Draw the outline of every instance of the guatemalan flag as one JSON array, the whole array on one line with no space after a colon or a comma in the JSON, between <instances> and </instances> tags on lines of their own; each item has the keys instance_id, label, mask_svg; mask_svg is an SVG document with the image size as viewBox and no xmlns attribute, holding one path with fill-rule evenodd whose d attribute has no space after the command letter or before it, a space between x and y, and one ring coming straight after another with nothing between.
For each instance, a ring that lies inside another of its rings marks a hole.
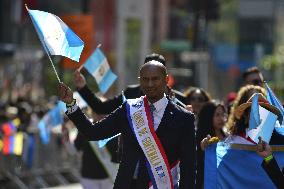
<instances>
[{"instance_id":1,"label":"guatemalan flag","mask_svg":"<svg viewBox=\"0 0 284 189\"><path fill-rule=\"evenodd\" d=\"M256 143L258 143L259 139L257 138L261 137L266 143L269 143L277 120L277 115L276 115L262 107L258 104L258 94L257 94L253 96L251 108L249 123L249 127L247 130L247 135Z\"/></svg>"},{"instance_id":2,"label":"guatemalan flag","mask_svg":"<svg viewBox=\"0 0 284 189\"><path fill-rule=\"evenodd\" d=\"M59 102L57 105L47 112L39 122L38 125L39 132L41 140L43 144L48 144L50 140L50 132L52 128L61 125L63 122L63 118L62 113L65 106L63 102Z\"/></svg>"},{"instance_id":3,"label":"guatemalan flag","mask_svg":"<svg viewBox=\"0 0 284 189\"><path fill-rule=\"evenodd\" d=\"M263 158L259 156L256 152L251 150L237 149L232 146L228 143L224 142L218 142L217 144L213 144L207 147L205 152L204 173L204 189L270 189L276 189L276 188L265 171L261 166ZM279 150L272 153L281 169L284 165L284 152ZM278 146L279 149L284 147L284 146Z\"/></svg>"},{"instance_id":4,"label":"guatemalan flag","mask_svg":"<svg viewBox=\"0 0 284 189\"><path fill-rule=\"evenodd\" d=\"M47 12L36 10L31 10L27 9L41 41L45 49L49 55L59 55L64 56L78 62L82 51L84 46L84 42L57 16Z\"/></svg>"},{"instance_id":5,"label":"guatemalan flag","mask_svg":"<svg viewBox=\"0 0 284 189\"><path fill-rule=\"evenodd\" d=\"M284 109L281 102L276 96L272 90L270 88L267 83L265 83L266 87L267 95L267 99L269 102L271 104L277 107L279 110L281 114L281 116L278 123L278 120L277 123L275 127L275 129L279 134L284 135L284 118L283 120L284 114Z\"/></svg>"},{"instance_id":6,"label":"guatemalan flag","mask_svg":"<svg viewBox=\"0 0 284 189\"><path fill-rule=\"evenodd\" d=\"M110 68L107 60L105 56L102 51L98 48L96 48L96 49L92 54L87 60L84 64L84 68L94 77L97 83L100 90L103 94L107 92L107 91L113 83L117 78L117 76L112 72Z\"/></svg>"}]
</instances>

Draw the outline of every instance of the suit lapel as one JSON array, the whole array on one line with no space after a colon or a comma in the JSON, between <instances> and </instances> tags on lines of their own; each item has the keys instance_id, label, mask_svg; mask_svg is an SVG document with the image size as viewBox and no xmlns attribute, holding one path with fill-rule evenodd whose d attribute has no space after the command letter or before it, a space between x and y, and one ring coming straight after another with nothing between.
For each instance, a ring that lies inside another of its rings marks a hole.
<instances>
[{"instance_id":1,"label":"suit lapel","mask_svg":"<svg viewBox=\"0 0 284 189\"><path fill-rule=\"evenodd\" d=\"M173 120L174 116L174 110L175 112L174 106L175 106L171 100L169 100L165 110L162 118L157 130L155 131L157 132L161 129L168 125L171 125L171 123L174 119Z\"/></svg>"}]
</instances>

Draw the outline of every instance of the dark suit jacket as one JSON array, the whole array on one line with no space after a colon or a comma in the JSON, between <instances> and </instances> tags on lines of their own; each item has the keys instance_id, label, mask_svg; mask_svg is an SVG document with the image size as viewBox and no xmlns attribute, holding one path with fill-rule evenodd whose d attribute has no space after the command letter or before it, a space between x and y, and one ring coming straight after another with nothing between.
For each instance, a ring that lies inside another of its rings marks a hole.
<instances>
[{"instance_id":1,"label":"dark suit jacket","mask_svg":"<svg viewBox=\"0 0 284 189\"><path fill-rule=\"evenodd\" d=\"M122 94L118 95L113 98L103 102L98 98L95 96L93 92L89 89L87 85L84 86L84 87L78 90L79 93L86 102L92 109L95 112L99 114L108 114L110 113L119 107L123 102L122 98ZM125 97L128 99L133 99L138 98L144 95L140 88L140 85L130 85L132 86L128 86L124 92ZM171 93L178 99L185 104L186 104L186 99L184 95L181 92L174 90L171 89Z\"/></svg>"},{"instance_id":2,"label":"dark suit jacket","mask_svg":"<svg viewBox=\"0 0 284 189\"><path fill-rule=\"evenodd\" d=\"M284 145L284 136L280 134L274 129L269 143L271 145Z\"/></svg>"},{"instance_id":3,"label":"dark suit jacket","mask_svg":"<svg viewBox=\"0 0 284 189\"><path fill-rule=\"evenodd\" d=\"M282 189L284 189L284 168L281 173L281 171L275 159L273 158L270 162L266 163L265 161L262 162L262 166L270 178L277 188Z\"/></svg>"},{"instance_id":4,"label":"dark suit jacket","mask_svg":"<svg viewBox=\"0 0 284 189\"><path fill-rule=\"evenodd\" d=\"M98 122L93 125L86 117L79 108L74 113L67 115L75 124L79 131L85 135L90 140L99 140L113 136L118 133L122 133L124 144L124 148L120 165L114 187L116 189L130 189L131 182L133 177L134 171L139 159L140 163L139 172L137 180L138 186L134 189L148 189L149 177L145 164L145 157L128 123L126 106L125 102L123 105L113 112L106 118ZM195 138L194 125L194 116L189 112L176 105L171 101L169 101L160 124L156 132L163 146L170 165L180 159L180 189L185 189L194 188L194 173L195 151L195 143L194 136Z\"/></svg>"},{"instance_id":5,"label":"dark suit jacket","mask_svg":"<svg viewBox=\"0 0 284 189\"><path fill-rule=\"evenodd\" d=\"M82 177L86 178L97 179L104 179L108 177L108 176L103 166L95 154L90 144L89 143L81 133L78 133L78 134L74 142L76 149L83 152L82 157L81 164L81 173Z\"/></svg>"}]
</instances>

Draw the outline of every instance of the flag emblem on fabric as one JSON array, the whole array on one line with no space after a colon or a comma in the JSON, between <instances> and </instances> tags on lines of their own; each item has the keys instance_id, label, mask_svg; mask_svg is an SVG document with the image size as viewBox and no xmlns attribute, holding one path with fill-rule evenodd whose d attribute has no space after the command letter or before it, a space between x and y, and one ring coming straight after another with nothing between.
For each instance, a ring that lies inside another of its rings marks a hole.
<instances>
[{"instance_id":1,"label":"flag emblem on fabric","mask_svg":"<svg viewBox=\"0 0 284 189\"><path fill-rule=\"evenodd\" d=\"M87 60L84 65L84 67L95 79L97 83L100 90L103 94L107 92L107 91L117 78L117 76L112 72L110 68L107 60L105 56L102 51L98 48L93 52L93 53Z\"/></svg>"}]
</instances>

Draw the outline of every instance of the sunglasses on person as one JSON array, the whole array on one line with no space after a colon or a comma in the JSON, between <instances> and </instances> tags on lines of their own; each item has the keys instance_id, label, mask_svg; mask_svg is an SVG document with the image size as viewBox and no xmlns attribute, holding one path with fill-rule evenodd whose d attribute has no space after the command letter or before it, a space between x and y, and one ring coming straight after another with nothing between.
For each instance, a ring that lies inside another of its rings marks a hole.
<instances>
[{"instance_id":1,"label":"sunglasses on person","mask_svg":"<svg viewBox=\"0 0 284 189\"><path fill-rule=\"evenodd\" d=\"M259 79L255 79L250 82L254 85L262 85L263 83L263 81Z\"/></svg>"}]
</instances>

